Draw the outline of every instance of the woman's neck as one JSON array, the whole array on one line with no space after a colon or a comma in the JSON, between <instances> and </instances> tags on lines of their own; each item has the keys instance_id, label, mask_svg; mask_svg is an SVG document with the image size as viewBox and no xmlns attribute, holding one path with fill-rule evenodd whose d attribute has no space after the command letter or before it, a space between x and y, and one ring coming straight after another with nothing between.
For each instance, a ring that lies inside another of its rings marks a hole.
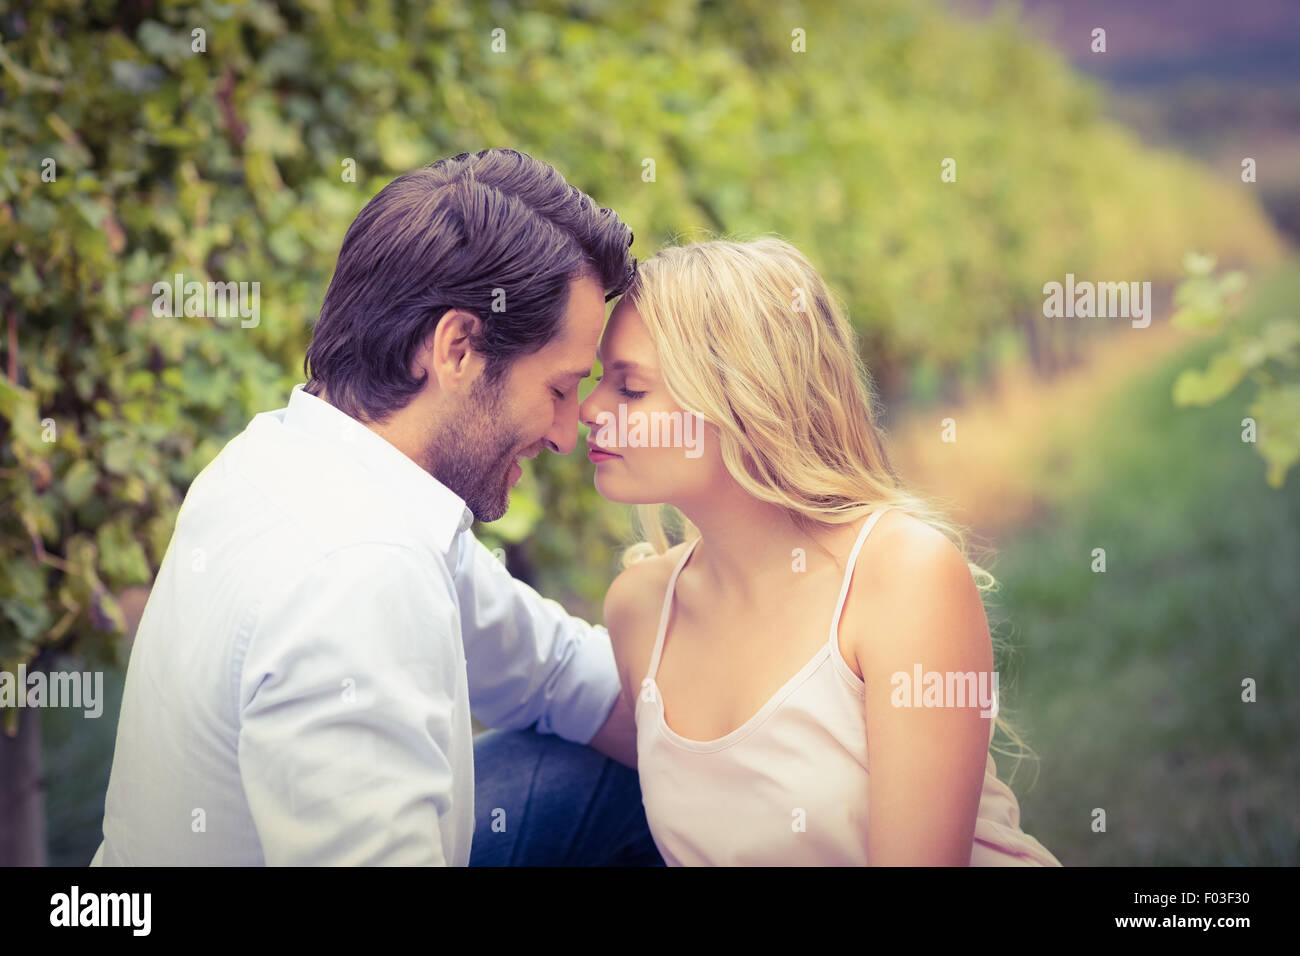
<instances>
[{"instance_id":1,"label":"woman's neck","mask_svg":"<svg viewBox=\"0 0 1300 956\"><path fill-rule=\"evenodd\" d=\"M700 531L702 539L689 561L703 587L724 601L757 602L774 588L789 587L795 580L792 575L801 571L813 573L835 564L821 549L837 554L836 539L850 531L856 531L857 523L821 531L814 536L799 528L786 510L755 498L732 482L725 489L711 494L704 500L674 504Z\"/></svg>"}]
</instances>

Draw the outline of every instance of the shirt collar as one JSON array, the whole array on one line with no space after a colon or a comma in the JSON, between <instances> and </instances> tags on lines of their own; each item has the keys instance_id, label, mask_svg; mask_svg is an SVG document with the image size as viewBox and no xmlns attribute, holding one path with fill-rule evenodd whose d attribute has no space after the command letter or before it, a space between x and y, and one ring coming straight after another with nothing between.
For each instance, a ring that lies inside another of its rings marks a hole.
<instances>
[{"instance_id":1,"label":"shirt collar","mask_svg":"<svg viewBox=\"0 0 1300 956\"><path fill-rule=\"evenodd\" d=\"M396 447L366 426L331 404L305 391L303 382L293 388L283 419L284 425L305 432L359 463L391 488L415 519L433 535L433 541L447 555L455 538L472 524L473 516L465 501Z\"/></svg>"}]
</instances>

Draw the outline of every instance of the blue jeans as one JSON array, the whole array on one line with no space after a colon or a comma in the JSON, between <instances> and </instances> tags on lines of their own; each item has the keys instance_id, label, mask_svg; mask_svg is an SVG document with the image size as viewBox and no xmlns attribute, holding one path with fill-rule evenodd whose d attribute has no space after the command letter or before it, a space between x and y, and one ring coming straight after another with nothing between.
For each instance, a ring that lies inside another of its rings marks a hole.
<instances>
[{"instance_id":1,"label":"blue jeans","mask_svg":"<svg viewBox=\"0 0 1300 956\"><path fill-rule=\"evenodd\" d=\"M487 730L474 738L475 786L475 830L471 846L469 866L664 866L650 834L646 820L637 772L590 748L530 729L511 731Z\"/></svg>"}]
</instances>

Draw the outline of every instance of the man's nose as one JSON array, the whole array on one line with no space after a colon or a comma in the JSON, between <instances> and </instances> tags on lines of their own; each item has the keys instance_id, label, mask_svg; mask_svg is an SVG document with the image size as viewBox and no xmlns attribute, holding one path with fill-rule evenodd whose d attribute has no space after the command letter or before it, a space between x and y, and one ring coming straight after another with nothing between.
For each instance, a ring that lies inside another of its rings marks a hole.
<instances>
[{"instance_id":1,"label":"man's nose","mask_svg":"<svg viewBox=\"0 0 1300 956\"><path fill-rule=\"evenodd\" d=\"M576 447L578 435L578 416L576 411L557 420L550 431L545 435L543 441L547 448L556 454L567 455Z\"/></svg>"}]
</instances>

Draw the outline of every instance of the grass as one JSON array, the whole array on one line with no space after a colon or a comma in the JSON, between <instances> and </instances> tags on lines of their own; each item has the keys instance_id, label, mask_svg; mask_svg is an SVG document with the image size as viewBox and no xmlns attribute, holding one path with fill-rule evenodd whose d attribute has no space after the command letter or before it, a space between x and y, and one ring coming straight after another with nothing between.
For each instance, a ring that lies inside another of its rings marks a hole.
<instances>
[{"instance_id":1,"label":"grass","mask_svg":"<svg viewBox=\"0 0 1300 956\"><path fill-rule=\"evenodd\" d=\"M999 542L997 620L1016 646L1011 714L1040 758L1032 789L1016 775L1023 825L1068 865L1296 865L1300 846L1300 812L1297 808L1300 658L1295 647L1300 621L1300 471L1279 491L1265 485L1263 459L1239 437L1253 383L1207 409L1177 409L1171 401L1172 382L1181 368L1204 364L1217 342L1190 340L1188 348L1163 360L1053 440L1050 514ZM1296 313L1300 297L1300 271L1271 277L1254 296L1244 321ZM1093 548L1105 548L1106 573L1092 572ZM1242 682L1255 681L1258 701L1244 704ZM1092 831L1095 808L1106 811L1106 832Z\"/></svg>"}]
</instances>

